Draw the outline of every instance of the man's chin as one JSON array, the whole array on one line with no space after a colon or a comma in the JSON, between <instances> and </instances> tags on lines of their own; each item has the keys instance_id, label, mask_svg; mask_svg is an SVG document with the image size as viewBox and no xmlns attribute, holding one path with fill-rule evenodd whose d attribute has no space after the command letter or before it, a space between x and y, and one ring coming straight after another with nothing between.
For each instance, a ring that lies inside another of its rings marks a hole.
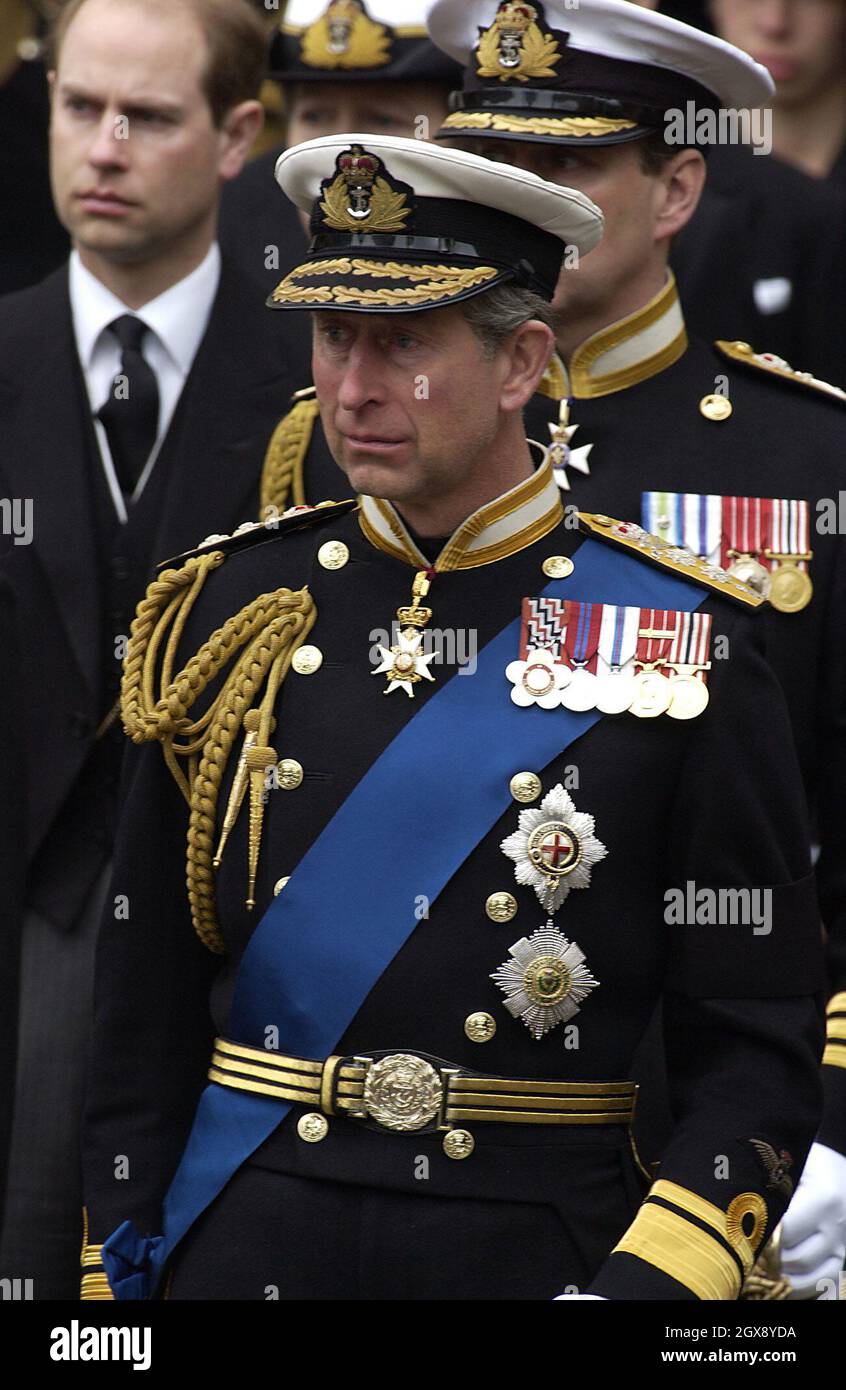
<instances>
[{"instance_id":1,"label":"man's chin","mask_svg":"<svg viewBox=\"0 0 846 1390\"><path fill-rule=\"evenodd\" d=\"M346 450L341 467L346 474L352 491L358 494L382 497L388 500L397 500L407 496L414 488L410 466L371 457L359 457L351 461Z\"/></svg>"}]
</instances>

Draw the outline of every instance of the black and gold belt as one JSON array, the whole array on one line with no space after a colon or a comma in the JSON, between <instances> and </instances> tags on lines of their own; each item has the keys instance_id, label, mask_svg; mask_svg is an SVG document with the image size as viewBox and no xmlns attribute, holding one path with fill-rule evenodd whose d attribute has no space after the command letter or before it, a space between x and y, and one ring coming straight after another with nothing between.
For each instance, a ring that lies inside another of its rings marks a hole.
<instances>
[{"instance_id":1,"label":"black and gold belt","mask_svg":"<svg viewBox=\"0 0 846 1390\"><path fill-rule=\"evenodd\" d=\"M216 1084L317 1108L325 1116L340 1115L382 1130L405 1132L432 1132L469 1122L554 1125L629 1125L633 1120L637 1090L634 1082L580 1082L517 1080L477 1074L424 1053L377 1051L366 1055L332 1056L323 1061L296 1058L217 1039L208 1076ZM321 1137L317 1123L313 1137Z\"/></svg>"}]
</instances>

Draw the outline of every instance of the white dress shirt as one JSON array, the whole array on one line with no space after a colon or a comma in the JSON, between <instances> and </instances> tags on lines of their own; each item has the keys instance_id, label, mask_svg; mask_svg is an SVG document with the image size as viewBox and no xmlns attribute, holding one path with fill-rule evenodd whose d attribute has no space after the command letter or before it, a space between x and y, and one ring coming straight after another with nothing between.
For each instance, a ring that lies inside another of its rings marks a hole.
<instances>
[{"instance_id":1,"label":"white dress shirt","mask_svg":"<svg viewBox=\"0 0 846 1390\"><path fill-rule=\"evenodd\" d=\"M153 469L208 322L220 280L221 259L219 247L215 241L201 264L189 275L140 308L131 310L83 265L77 251L71 253L69 271L69 292L76 344L83 371L106 479L120 521L127 521L127 508L112 460L105 428L96 416L108 398L115 377L121 372L121 351L115 337L106 331L110 323L125 314L133 314L144 320L149 329L142 346L143 355L157 377L159 392L159 421L155 445L138 480L132 500L138 499Z\"/></svg>"}]
</instances>

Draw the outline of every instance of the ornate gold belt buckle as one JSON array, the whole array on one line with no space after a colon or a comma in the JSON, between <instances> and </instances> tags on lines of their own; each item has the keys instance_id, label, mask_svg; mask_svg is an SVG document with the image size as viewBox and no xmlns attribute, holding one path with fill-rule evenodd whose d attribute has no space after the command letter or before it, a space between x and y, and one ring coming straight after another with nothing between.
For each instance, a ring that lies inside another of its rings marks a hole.
<instances>
[{"instance_id":1,"label":"ornate gold belt buckle","mask_svg":"<svg viewBox=\"0 0 846 1390\"><path fill-rule=\"evenodd\" d=\"M364 1083L363 1104L367 1116L384 1128L399 1132L411 1132L439 1128L446 1099L445 1073L421 1056L397 1051L377 1058L356 1056L355 1061L367 1065Z\"/></svg>"}]
</instances>

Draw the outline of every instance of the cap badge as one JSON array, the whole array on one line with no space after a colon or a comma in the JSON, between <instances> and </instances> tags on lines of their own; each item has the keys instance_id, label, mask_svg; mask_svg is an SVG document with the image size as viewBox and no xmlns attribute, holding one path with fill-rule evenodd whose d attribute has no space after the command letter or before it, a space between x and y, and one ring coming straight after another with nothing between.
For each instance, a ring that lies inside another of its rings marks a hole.
<instances>
[{"instance_id":1,"label":"cap badge","mask_svg":"<svg viewBox=\"0 0 846 1390\"><path fill-rule=\"evenodd\" d=\"M359 145L355 145L340 155L336 162L336 177L321 184L324 197L320 204L326 226L339 230L392 232L404 230L404 224L412 209L408 204L407 193L394 186L380 172L383 168L382 161Z\"/></svg>"},{"instance_id":2,"label":"cap badge","mask_svg":"<svg viewBox=\"0 0 846 1390\"><path fill-rule=\"evenodd\" d=\"M361 0L333 0L323 15L304 32L301 41L301 61L308 66L327 69L338 68L364 68L382 66L391 61L391 35L384 26L375 22L368 16Z\"/></svg>"},{"instance_id":3,"label":"cap badge","mask_svg":"<svg viewBox=\"0 0 846 1390\"><path fill-rule=\"evenodd\" d=\"M503 81L515 78L520 81L527 81L532 78L556 77L555 66L562 57L557 41L551 32L543 30L538 22L538 11L534 5L506 0L500 5L491 28L481 33L477 51L478 64L477 75L481 77L493 77Z\"/></svg>"}]
</instances>

